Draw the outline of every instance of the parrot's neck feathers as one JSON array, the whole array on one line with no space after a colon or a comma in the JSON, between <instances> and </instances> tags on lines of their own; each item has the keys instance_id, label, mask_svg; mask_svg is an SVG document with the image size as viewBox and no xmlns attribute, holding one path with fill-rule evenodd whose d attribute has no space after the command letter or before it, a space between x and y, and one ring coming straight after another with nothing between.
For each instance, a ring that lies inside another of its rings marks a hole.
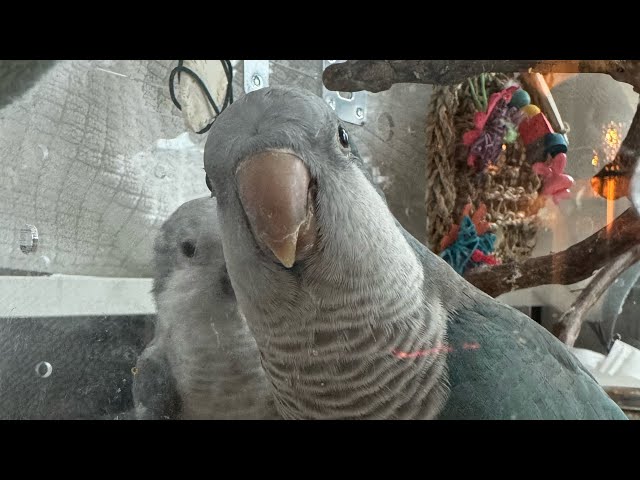
<instances>
[{"instance_id":1,"label":"parrot's neck feathers","mask_svg":"<svg viewBox=\"0 0 640 480\"><path fill-rule=\"evenodd\" d=\"M444 370L446 351L439 348L444 342L446 313L439 303L427 306L424 296L425 284L433 283L433 279L425 278L423 267L396 224L386 205L372 187L346 185L339 191L319 191L318 200L319 245L316 252L296 275L297 281L293 286L290 272L280 281L291 288L278 289L280 296L268 304L254 305L247 317L258 315L263 320L251 324L263 357L263 365L274 386L281 415L292 418L429 418L437 414L445 399L445 388L441 380ZM334 198L345 198L348 204L336 204Z\"/></svg>"}]
</instances>

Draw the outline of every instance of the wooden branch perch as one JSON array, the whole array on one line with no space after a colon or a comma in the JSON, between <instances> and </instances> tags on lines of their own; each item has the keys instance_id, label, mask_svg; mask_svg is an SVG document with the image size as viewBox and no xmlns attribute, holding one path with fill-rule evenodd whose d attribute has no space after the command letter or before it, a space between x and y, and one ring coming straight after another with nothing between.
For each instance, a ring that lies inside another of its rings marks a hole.
<instances>
[{"instance_id":1,"label":"wooden branch perch","mask_svg":"<svg viewBox=\"0 0 640 480\"><path fill-rule=\"evenodd\" d=\"M629 418L631 420L640 420L640 389L631 387L620 387L604 386L603 388L612 400L618 404L623 411Z\"/></svg>"},{"instance_id":2,"label":"wooden branch perch","mask_svg":"<svg viewBox=\"0 0 640 480\"><path fill-rule=\"evenodd\" d=\"M395 83L414 83L447 85L460 83L471 77L484 72L491 73L510 73L531 71L542 73L605 73L619 81L631 84L640 94L640 61L610 60L586 60L582 61L568 60L419 60L350 60L343 63L330 65L323 73L323 82L328 90L350 92L365 90L375 92L387 90Z\"/></svg>"},{"instance_id":3,"label":"wooden branch perch","mask_svg":"<svg viewBox=\"0 0 640 480\"><path fill-rule=\"evenodd\" d=\"M586 314L615 280L626 270L640 260L640 245L637 245L621 255L600 270L589 284L581 293L567 312L565 312L553 329L553 332L562 342L571 347L573 346L578 336Z\"/></svg>"},{"instance_id":4,"label":"wooden branch perch","mask_svg":"<svg viewBox=\"0 0 640 480\"><path fill-rule=\"evenodd\" d=\"M584 240L558 253L528 259L521 263L511 262L496 266L472 269L465 275L465 279L489 295L496 297L506 292L548 284L568 285L587 279L611 260L626 252L640 243L640 218L633 208L629 208L612 222Z\"/></svg>"}]
</instances>

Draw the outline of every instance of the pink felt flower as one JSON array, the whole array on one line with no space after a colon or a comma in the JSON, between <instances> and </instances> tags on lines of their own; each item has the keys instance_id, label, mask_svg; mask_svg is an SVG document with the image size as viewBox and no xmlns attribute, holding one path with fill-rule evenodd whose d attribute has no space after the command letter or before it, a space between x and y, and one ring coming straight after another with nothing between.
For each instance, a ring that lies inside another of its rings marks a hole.
<instances>
[{"instance_id":1,"label":"pink felt flower","mask_svg":"<svg viewBox=\"0 0 640 480\"><path fill-rule=\"evenodd\" d=\"M570 176L563 173L566 166L567 158L565 153L560 153L547 162L538 162L532 165L532 170L542 178L543 186L541 194L551 196L554 202L558 204L560 200L570 197L570 189L574 184L574 179Z\"/></svg>"}]
</instances>

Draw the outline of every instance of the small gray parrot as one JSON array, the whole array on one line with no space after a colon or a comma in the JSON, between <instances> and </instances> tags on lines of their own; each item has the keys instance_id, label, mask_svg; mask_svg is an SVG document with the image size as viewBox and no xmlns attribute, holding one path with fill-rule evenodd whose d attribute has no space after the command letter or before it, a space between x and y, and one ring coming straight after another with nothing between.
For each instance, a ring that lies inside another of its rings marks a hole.
<instances>
[{"instance_id":1,"label":"small gray parrot","mask_svg":"<svg viewBox=\"0 0 640 480\"><path fill-rule=\"evenodd\" d=\"M278 411L286 419L625 419L624 414L562 343L524 314L484 294L455 273L450 266L407 233L392 215L381 192L373 185L344 126L321 98L303 90L279 87L253 91L229 106L214 122L205 147L204 164L217 198L225 260L238 303L258 344L267 376L273 386Z\"/></svg>"},{"instance_id":2,"label":"small gray parrot","mask_svg":"<svg viewBox=\"0 0 640 480\"><path fill-rule=\"evenodd\" d=\"M262 369L256 344L238 310L233 290L226 270L216 216L216 198L202 198L187 202L177 209L163 225L155 243L155 273L153 291L158 311L154 337L137 362L133 388L135 416L140 419L268 419L277 417L270 388Z\"/></svg>"}]
</instances>

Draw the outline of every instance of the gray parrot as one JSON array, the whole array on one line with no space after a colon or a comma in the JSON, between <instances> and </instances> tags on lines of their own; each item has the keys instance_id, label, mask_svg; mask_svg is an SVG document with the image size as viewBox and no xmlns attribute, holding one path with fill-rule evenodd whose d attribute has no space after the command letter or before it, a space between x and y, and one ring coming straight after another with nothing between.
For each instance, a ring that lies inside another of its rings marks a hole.
<instances>
[{"instance_id":1,"label":"gray parrot","mask_svg":"<svg viewBox=\"0 0 640 480\"><path fill-rule=\"evenodd\" d=\"M205 146L204 164L217 198L224 253L236 298L254 336L281 415L290 419L626 419L624 414L562 343L524 314L484 294L455 273L451 267L406 232L390 212L383 195L371 182L344 126L321 98L302 90L290 88L266 88L250 93L229 106L214 122Z\"/></svg>"},{"instance_id":2,"label":"gray parrot","mask_svg":"<svg viewBox=\"0 0 640 480\"><path fill-rule=\"evenodd\" d=\"M277 417L270 388L261 365L256 344L239 312L225 265L216 215L216 198L202 198L187 202L177 209L163 225L155 243L155 271L153 291L158 311L154 337L137 362L133 388L135 416L140 419L268 419Z\"/></svg>"}]
</instances>

